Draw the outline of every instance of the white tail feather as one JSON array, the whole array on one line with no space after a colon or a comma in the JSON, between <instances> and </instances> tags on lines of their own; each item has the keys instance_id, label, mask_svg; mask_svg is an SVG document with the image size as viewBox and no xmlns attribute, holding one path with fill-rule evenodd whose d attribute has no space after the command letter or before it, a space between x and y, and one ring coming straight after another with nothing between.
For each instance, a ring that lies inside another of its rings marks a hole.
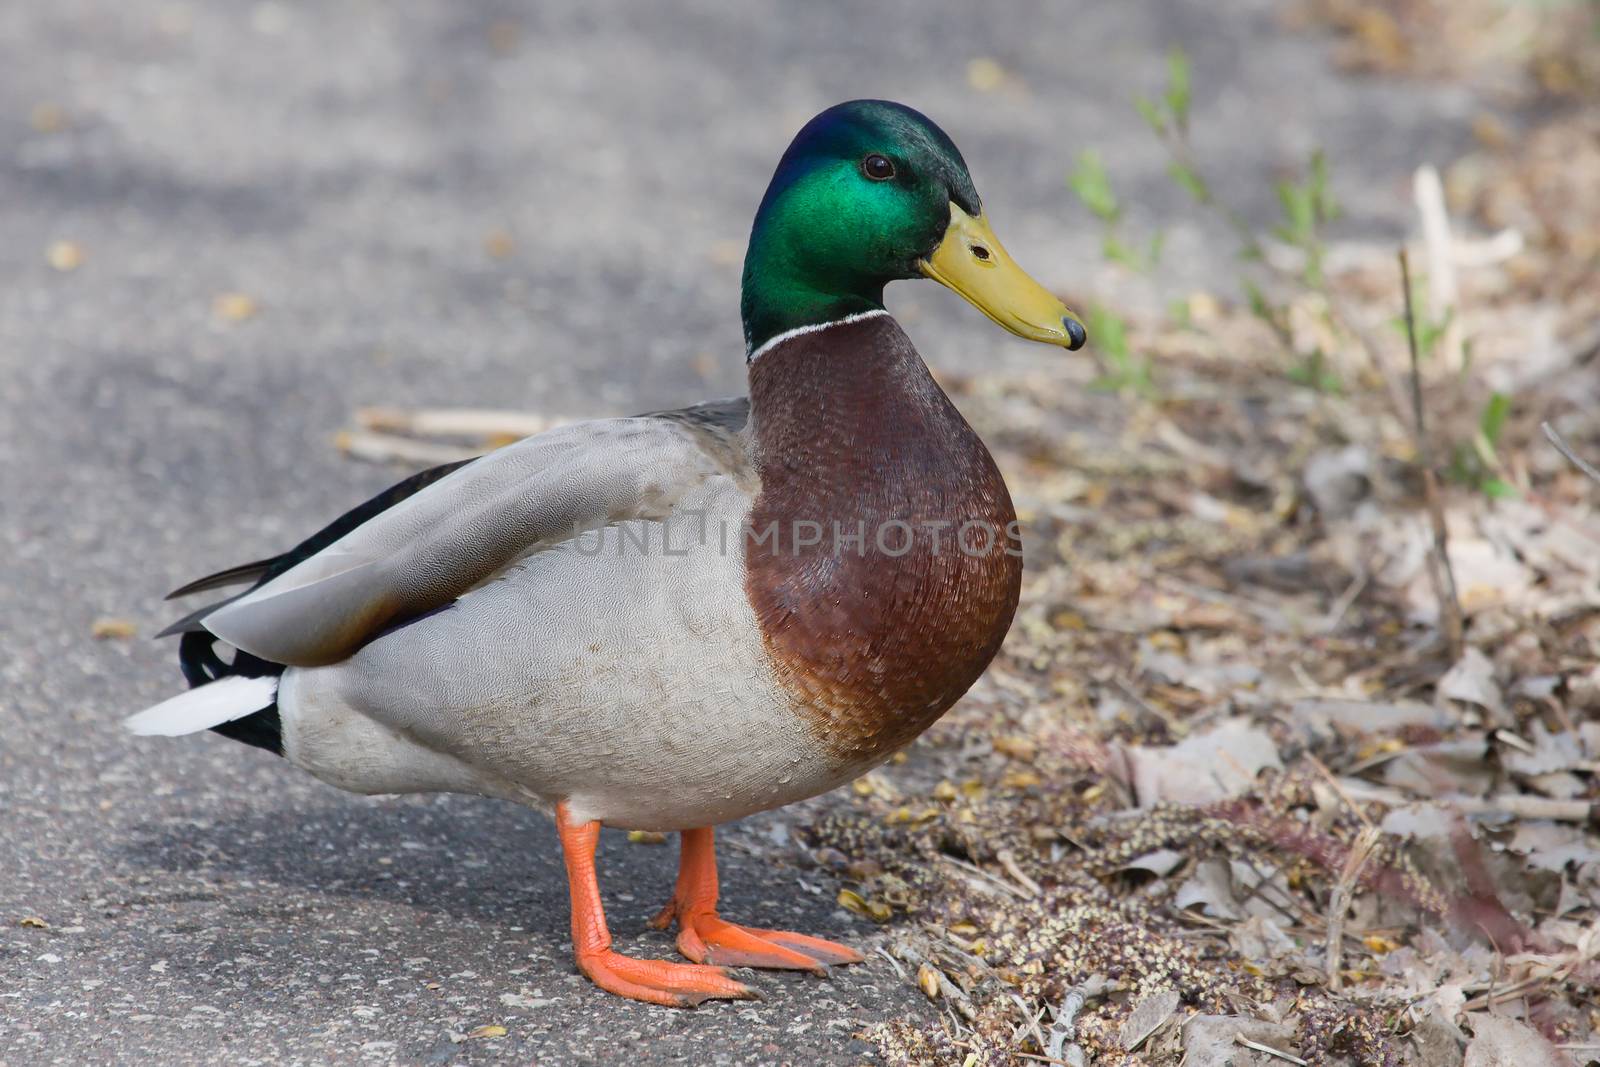
<instances>
[{"instance_id":1,"label":"white tail feather","mask_svg":"<svg viewBox=\"0 0 1600 1067\"><path fill-rule=\"evenodd\" d=\"M123 725L135 735L176 736L205 730L265 709L275 700L278 682L276 677L228 676L173 697L126 719Z\"/></svg>"}]
</instances>

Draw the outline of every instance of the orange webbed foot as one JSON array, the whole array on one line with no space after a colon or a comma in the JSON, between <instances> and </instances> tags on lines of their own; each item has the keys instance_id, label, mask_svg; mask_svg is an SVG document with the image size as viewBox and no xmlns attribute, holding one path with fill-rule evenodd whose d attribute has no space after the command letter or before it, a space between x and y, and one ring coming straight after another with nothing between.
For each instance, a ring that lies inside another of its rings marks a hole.
<instances>
[{"instance_id":1,"label":"orange webbed foot","mask_svg":"<svg viewBox=\"0 0 1600 1067\"><path fill-rule=\"evenodd\" d=\"M741 926L725 921L712 912L680 913L670 904L653 924L664 929L675 917L679 924L677 947L685 957L698 963L776 969L805 970L825 975L831 966L863 962L864 956L847 946L795 932Z\"/></svg>"},{"instance_id":2,"label":"orange webbed foot","mask_svg":"<svg viewBox=\"0 0 1600 1067\"><path fill-rule=\"evenodd\" d=\"M825 975L830 966L863 962L862 954L846 946L795 932L739 926L721 919L716 912L718 887L715 863L713 831L709 828L683 831L679 878L672 899L652 922L653 927L667 928L675 919L679 926L677 948L687 958L701 964L799 970Z\"/></svg>"},{"instance_id":3,"label":"orange webbed foot","mask_svg":"<svg viewBox=\"0 0 1600 1067\"><path fill-rule=\"evenodd\" d=\"M556 820L569 880L572 934L576 962L580 971L601 988L627 998L670 1007L691 1007L709 999L751 999L757 996L753 989L731 978L719 967L677 963L653 959L636 959L614 952L601 901L594 864L594 855L601 827L597 821L574 819L565 802L557 805Z\"/></svg>"},{"instance_id":4,"label":"orange webbed foot","mask_svg":"<svg viewBox=\"0 0 1600 1067\"><path fill-rule=\"evenodd\" d=\"M758 995L750 987L729 977L721 967L674 963L662 960L633 958L608 950L597 953L579 955L577 962L581 972L603 989L626 998L672 1007L693 1007L709 999L755 999Z\"/></svg>"}]
</instances>

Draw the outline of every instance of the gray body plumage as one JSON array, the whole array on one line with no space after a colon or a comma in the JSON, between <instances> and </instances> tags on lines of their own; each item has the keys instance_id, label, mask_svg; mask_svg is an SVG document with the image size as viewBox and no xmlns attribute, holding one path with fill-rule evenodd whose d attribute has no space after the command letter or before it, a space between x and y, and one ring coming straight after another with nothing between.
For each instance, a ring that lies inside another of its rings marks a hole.
<instances>
[{"instance_id":1,"label":"gray body plumage","mask_svg":"<svg viewBox=\"0 0 1600 1067\"><path fill-rule=\"evenodd\" d=\"M561 427L494 452L429 485L278 576L198 619L198 625L261 659L286 665L276 692L285 757L329 783L355 792L461 791L545 806L565 800L574 816L630 828L668 830L714 824L820 793L861 772L827 759L774 673L745 590L744 524L758 486L748 454L747 405L742 399L629 419L600 420Z\"/></svg>"}]
</instances>

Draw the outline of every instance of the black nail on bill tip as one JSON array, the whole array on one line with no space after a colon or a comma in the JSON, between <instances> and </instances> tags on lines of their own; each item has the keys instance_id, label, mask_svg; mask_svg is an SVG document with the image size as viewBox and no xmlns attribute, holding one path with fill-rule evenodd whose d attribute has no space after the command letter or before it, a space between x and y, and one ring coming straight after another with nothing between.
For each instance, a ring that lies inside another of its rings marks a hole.
<instances>
[{"instance_id":1,"label":"black nail on bill tip","mask_svg":"<svg viewBox=\"0 0 1600 1067\"><path fill-rule=\"evenodd\" d=\"M1062 321L1069 338L1069 350L1075 351L1081 348L1087 341L1087 334L1083 325L1075 319L1070 317L1064 317Z\"/></svg>"}]
</instances>

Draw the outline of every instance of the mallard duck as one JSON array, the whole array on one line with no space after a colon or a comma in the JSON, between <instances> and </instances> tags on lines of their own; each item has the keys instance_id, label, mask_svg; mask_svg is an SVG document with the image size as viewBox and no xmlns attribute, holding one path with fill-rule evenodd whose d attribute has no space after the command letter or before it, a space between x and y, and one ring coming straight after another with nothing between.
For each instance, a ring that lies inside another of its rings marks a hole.
<instances>
[{"instance_id":1,"label":"mallard duck","mask_svg":"<svg viewBox=\"0 0 1600 1067\"><path fill-rule=\"evenodd\" d=\"M963 158L948 136L919 112L892 102L861 100L827 109L804 126L782 157L754 221L741 286L750 397L555 428L472 460L421 472L354 509L286 553L196 580L172 597L248 583L248 589L173 624L188 690L129 719L135 734L179 735L208 729L271 751L333 786L363 794L450 791L495 797L552 812L565 858L576 966L600 987L628 998L675 1006L754 995L726 966L812 970L861 961L853 948L797 933L738 926L719 917L714 826L828 791L863 774L917 737L973 685L998 650L1018 604L1021 562L1013 503L991 455L933 378L882 300L887 282L927 276L954 290L1015 335L1076 350L1086 339L1079 319L1014 263L991 230ZM681 833L677 887L655 924L675 924L683 963L629 958L612 950L593 859L601 826Z\"/></svg>"}]
</instances>

